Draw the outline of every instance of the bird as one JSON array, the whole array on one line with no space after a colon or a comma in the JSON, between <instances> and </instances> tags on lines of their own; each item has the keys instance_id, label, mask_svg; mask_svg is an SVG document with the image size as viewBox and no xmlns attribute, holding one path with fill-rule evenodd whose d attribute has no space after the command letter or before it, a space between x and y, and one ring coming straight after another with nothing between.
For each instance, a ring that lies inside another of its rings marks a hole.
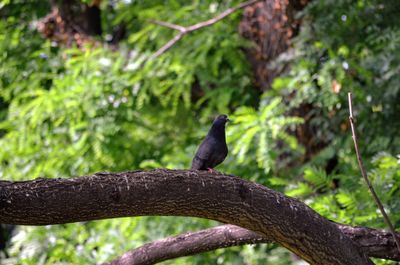
<instances>
[{"instance_id":1,"label":"bird","mask_svg":"<svg viewBox=\"0 0 400 265\"><path fill-rule=\"evenodd\" d=\"M213 168L218 165L222 163L225 159L228 153L228 148L226 142L225 129L225 125L229 120L227 115L222 114L216 117L207 135L203 141L200 145L192 161L191 170L207 170L213 172Z\"/></svg>"}]
</instances>

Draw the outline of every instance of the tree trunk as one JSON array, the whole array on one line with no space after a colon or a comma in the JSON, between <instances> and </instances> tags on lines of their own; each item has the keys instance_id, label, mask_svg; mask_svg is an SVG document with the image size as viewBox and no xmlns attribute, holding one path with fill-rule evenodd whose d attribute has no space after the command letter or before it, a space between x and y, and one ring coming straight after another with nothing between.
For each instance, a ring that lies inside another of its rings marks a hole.
<instances>
[{"instance_id":1,"label":"tree trunk","mask_svg":"<svg viewBox=\"0 0 400 265\"><path fill-rule=\"evenodd\" d=\"M90 5L82 3L81 1L71 0L63 0L61 1L52 1L52 12L40 20L38 24L38 31L46 38L50 39L63 45L69 46L76 44L79 46L86 42L93 42L92 37L102 35L101 18L101 13L100 6L101 0L94 0Z\"/></svg>"},{"instance_id":2,"label":"tree trunk","mask_svg":"<svg viewBox=\"0 0 400 265\"><path fill-rule=\"evenodd\" d=\"M246 49L247 56L252 66L256 85L262 92L270 89L274 78L278 76L283 72L287 70L288 65L284 64L280 64L273 65L274 60L278 58L279 55L288 50L291 44L291 40L297 33L299 28L300 22L295 16L296 12L302 10L309 0L272 0L258 3L246 8L241 22L239 28L241 35L247 39L251 40L256 46Z\"/></svg>"}]
</instances>

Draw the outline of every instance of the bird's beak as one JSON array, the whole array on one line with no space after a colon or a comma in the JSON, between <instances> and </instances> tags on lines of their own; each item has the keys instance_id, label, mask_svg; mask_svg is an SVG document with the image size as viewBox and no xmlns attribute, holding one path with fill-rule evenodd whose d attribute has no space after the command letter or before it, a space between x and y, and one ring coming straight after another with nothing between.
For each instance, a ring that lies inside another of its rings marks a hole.
<instances>
[{"instance_id":1,"label":"bird's beak","mask_svg":"<svg viewBox=\"0 0 400 265\"><path fill-rule=\"evenodd\" d=\"M226 118L226 122L229 122L232 121L228 118Z\"/></svg>"}]
</instances>

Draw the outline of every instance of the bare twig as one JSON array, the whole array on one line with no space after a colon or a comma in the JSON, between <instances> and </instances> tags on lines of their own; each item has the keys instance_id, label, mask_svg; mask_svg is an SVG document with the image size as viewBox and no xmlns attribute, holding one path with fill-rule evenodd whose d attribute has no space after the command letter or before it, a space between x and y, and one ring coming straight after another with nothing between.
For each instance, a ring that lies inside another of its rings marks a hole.
<instances>
[{"instance_id":1,"label":"bare twig","mask_svg":"<svg viewBox=\"0 0 400 265\"><path fill-rule=\"evenodd\" d=\"M164 53L168 50L183 37L186 33L183 31L182 31L176 35L169 41L153 54L148 58L151 60L158 57L159 56Z\"/></svg>"},{"instance_id":2,"label":"bare twig","mask_svg":"<svg viewBox=\"0 0 400 265\"><path fill-rule=\"evenodd\" d=\"M183 32L187 31L187 29L185 27L175 24L167 22L155 20L150 20L151 23L155 24L169 28Z\"/></svg>"},{"instance_id":3,"label":"bare twig","mask_svg":"<svg viewBox=\"0 0 400 265\"><path fill-rule=\"evenodd\" d=\"M150 22L158 25L173 29L180 32L177 34L169 41L153 54L148 59L151 60L156 58L167 51L175 44L185 35L193 31L197 30L201 28L207 27L212 25L223 19L236 11L258 2L262 1L264 0L249 0L238 5L234 7L228 9L223 12L215 17L211 19L191 25L186 27L171 23L162 21L152 20Z\"/></svg>"},{"instance_id":4,"label":"bare twig","mask_svg":"<svg viewBox=\"0 0 400 265\"><path fill-rule=\"evenodd\" d=\"M351 127L352 132L352 136L355 148L356 155L359 167L362 175L376 203L384 218L384 220L388 226L391 233L396 243L399 253L400 251L400 242L398 238L396 237L396 233L394 228L388 216L385 211L383 206L375 191L368 178L365 168L364 168L360 153L359 151L357 137L355 127L355 121L353 116L352 103L352 93L348 93L349 111L350 114L349 119Z\"/></svg>"}]
</instances>

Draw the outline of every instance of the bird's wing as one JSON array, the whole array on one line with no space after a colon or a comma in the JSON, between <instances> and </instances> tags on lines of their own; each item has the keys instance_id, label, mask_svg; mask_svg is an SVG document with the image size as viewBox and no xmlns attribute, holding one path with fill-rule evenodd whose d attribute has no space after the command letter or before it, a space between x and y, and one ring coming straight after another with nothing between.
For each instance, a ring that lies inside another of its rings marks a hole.
<instances>
[{"instance_id":1,"label":"bird's wing","mask_svg":"<svg viewBox=\"0 0 400 265\"><path fill-rule=\"evenodd\" d=\"M207 137L206 138L203 142L202 142L197 151L193 159L192 164L192 169L206 169L209 160L212 154L214 145L213 140Z\"/></svg>"},{"instance_id":2,"label":"bird's wing","mask_svg":"<svg viewBox=\"0 0 400 265\"><path fill-rule=\"evenodd\" d=\"M197 156L195 156L192 161L191 169L201 170L205 168L205 161L201 159Z\"/></svg>"},{"instance_id":3,"label":"bird's wing","mask_svg":"<svg viewBox=\"0 0 400 265\"><path fill-rule=\"evenodd\" d=\"M206 137L206 138L201 144L196 154L200 159L204 159L205 160L209 159L213 152L215 143L214 144L214 140L212 138Z\"/></svg>"},{"instance_id":4,"label":"bird's wing","mask_svg":"<svg viewBox=\"0 0 400 265\"><path fill-rule=\"evenodd\" d=\"M218 165L224 161L226 157L228 152L226 144L220 144L217 146L215 146L216 151L212 153L209 159L209 165L212 169L213 168Z\"/></svg>"}]
</instances>

